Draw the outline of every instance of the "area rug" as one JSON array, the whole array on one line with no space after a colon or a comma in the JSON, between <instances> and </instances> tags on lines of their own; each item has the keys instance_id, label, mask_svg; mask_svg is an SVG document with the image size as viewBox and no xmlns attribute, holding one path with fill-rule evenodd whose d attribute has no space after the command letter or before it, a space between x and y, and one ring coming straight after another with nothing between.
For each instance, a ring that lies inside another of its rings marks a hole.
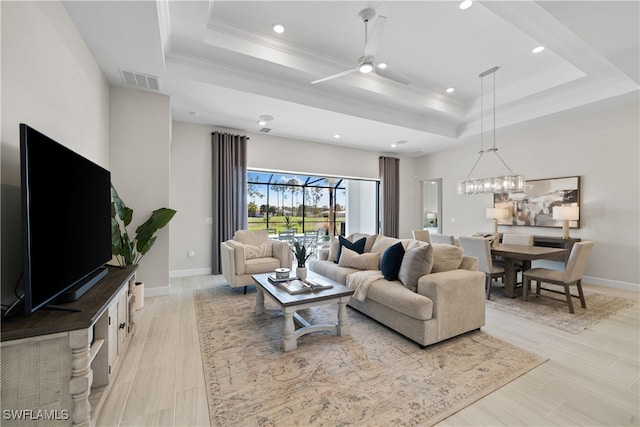
<instances>
[{"instance_id":1,"label":"area rug","mask_svg":"<svg viewBox=\"0 0 640 427\"><path fill-rule=\"evenodd\" d=\"M584 291L587 309L581 308L579 298L573 298L574 314L569 313L564 294L553 294L542 290L543 293L562 300L558 301L541 298L530 297L526 303L521 297L513 298L506 298L502 287L492 289L491 300L487 301L487 306L499 310L572 333L578 333L623 309L634 305L634 301L628 299L606 295L594 292ZM564 288L545 283L545 287L559 291L564 292ZM571 292L578 294L575 288Z\"/></svg>"},{"instance_id":2,"label":"area rug","mask_svg":"<svg viewBox=\"0 0 640 427\"><path fill-rule=\"evenodd\" d=\"M515 379L544 362L543 358L495 338L481 331L475 331L423 349L415 343L352 309L348 309L350 334L340 337L330 332L315 332L299 338L297 349L284 353L280 342L283 314L267 298L265 314L255 315L255 293L244 295L226 286L194 291L195 305L211 421L212 426L258 426L421 425L433 425ZM328 305L304 310L302 315L313 322L333 322L337 317L337 305Z\"/></svg>"}]
</instances>

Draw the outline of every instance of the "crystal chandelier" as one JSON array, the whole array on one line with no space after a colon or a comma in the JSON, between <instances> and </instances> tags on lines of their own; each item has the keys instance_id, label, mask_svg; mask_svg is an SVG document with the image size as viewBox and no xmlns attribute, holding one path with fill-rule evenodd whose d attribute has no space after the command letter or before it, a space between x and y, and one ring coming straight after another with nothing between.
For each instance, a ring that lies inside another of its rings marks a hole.
<instances>
[{"instance_id":1,"label":"crystal chandelier","mask_svg":"<svg viewBox=\"0 0 640 427\"><path fill-rule=\"evenodd\" d=\"M458 181L458 185L457 190L458 194L477 194L515 192L524 192L525 180L523 175L516 175L497 152L495 136L496 129L495 122L495 73L500 67L493 67L479 75L481 83L481 120L480 118L481 130L480 135L481 145L478 158L477 159L464 181ZM493 147L484 149L484 78L489 75L493 75ZM485 178L471 178L472 173L482 157L486 153L493 153L498 157L510 174Z\"/></svg>"}]
</instances>

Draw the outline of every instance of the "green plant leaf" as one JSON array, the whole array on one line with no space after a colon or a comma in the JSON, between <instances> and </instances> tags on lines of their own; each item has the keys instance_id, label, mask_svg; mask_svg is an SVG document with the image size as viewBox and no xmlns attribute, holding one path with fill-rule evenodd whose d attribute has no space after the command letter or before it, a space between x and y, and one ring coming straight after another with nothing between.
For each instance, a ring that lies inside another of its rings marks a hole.
<instances>
[{"instance_id":1,"label":"green plant leaf","mask_svg":"<svg viewBox=\"0 0 640 427\"><path fill-rule=\"evenodd\" d=\"M112 216L111 223L112 249L112 255L122 255L122 239L121 232L119 224L116 219Z\"/></svg>"},{"instance_id":2,"label":"green plant leaf","mask_svg":"<svg viewBox=\"0 0 640 427\"><path fill-rule=\"evenodd\" d=\"M137 243L136 248L142 255L146 254L155 242L155 237L152 236L160 229L167 225L176 213L175 210L167 208L161 208L152 212L152 214L149 219L139 226L136 230L136 239Z\"/></svg>"},{"instance_id":3,"label":"green plant leaf","mask_svg":"<svg viewBox=\"0 0 640 427\"><path fill-rule=\"evenodd\" d=\"M111 194L113 199L112 206L112 217L114 217L114 213L117 213L118 217L122 220L125 227L130 224L133 216L133 210L127 207L118 194L117 191L113 185L111 185Z\"/></svg>"}]
</instances>

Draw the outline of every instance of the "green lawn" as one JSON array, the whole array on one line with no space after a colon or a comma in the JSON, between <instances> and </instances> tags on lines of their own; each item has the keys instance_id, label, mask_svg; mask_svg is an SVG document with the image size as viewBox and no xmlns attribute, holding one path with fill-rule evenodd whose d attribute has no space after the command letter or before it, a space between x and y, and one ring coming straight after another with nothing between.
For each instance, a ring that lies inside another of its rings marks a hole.
<instances>
[{"instance_id":1,"label":"green lawn","mask_svg":"<svg viewBox=\"0 0 640 427\"><path fill-rule=\"evenodd\" d=\"M305 217L305 227L306 231L313 231L319 228L329 228L329 222L326 217ZM287 228L284 216L269 216L269 229L275 229L276 234L283 231ZM267 223L265 218L248 217L248 230L261 230L267 228ZM290 218L291 227L297 228L297 232L302 233L302 217L298 216L294 216ZM344 222L344 218L337 218L336 230L340 231L340 223Z\"/></svg>"}]
</instances>

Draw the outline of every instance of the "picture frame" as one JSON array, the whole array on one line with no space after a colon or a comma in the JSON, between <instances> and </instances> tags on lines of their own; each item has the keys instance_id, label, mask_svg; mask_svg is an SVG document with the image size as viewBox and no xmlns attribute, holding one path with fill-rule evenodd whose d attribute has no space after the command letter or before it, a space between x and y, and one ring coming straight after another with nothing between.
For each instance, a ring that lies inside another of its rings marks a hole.
<instances>
[{"instance_id":1,"label":"picture frame","mask_svg":"<svg viewBox=\"0 0 640 427\"><path fill-rule=\"evenodd\" d=\"M563 221L553 219L553 206L575 206L580 207L580 176L563 177L531 180L526 180L524 193L494 193L494 207L509 209L509 214L507 218L498 220L498 225L507 225L541 227L563 227ZM580 228L580 219L573 221L569 221L569 228Z\"/></svg>"}]
</instances>

